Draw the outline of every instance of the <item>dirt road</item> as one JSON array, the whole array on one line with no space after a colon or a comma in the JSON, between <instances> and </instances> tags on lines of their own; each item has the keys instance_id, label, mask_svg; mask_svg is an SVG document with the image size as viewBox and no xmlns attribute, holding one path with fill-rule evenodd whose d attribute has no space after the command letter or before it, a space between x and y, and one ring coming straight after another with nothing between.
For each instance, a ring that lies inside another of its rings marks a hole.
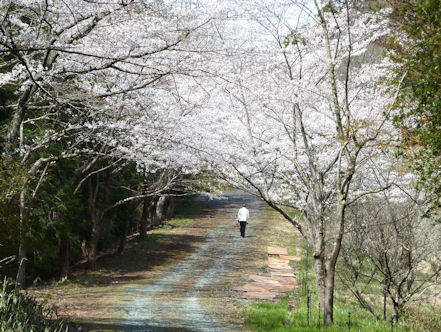
<instances>
[{"instance_id":1,"label":"dirt road","mask_svg":"<svg viewBox=\"0 0 441 332\"><path fill-rule=\"evenodd\" d=\"M223 200L211 202L210 207L214 210L223 210L224 218L218 223L211 224L212 228L205 237L205 241L190 255L176 265L170 267L164 271L157 281L151 284L143 284L127 288L124 297L119 309L125 312L121 325L124 331L226 331L242 330L239 326L227 325L219 321L209 307L206 298L221 279L232 272L241 270L243 257L247 257L250 243L256 236L254 235L263 221L261 211L261 203L251 197L239 192L232 192L225 195ZM235 215L242 202L246 202L252 212L252 226L248 227L247 237L241 238L238 230L234 225Z\"/></svg>"},{"instance_id":2,"label":"dirt road","mask_svg":"<svg viewBox=\"0 0 441 332\"><path fill-rule=\"evenodd\" d=\"M231 289L247 282L249 274L266 273L266 245L290 246L293 241L295 230L276 213L268 208L259 200L241 192L234 191L223 195L224 199L210 200L203 198L207 207L204 215L194 221L173 229L158 229L149 233L147 241L141 242L131 241L126 251L121 255L111 255L100 260L98 271L78 271L71 280L63 284L54 283L38 287L31 292L55 308L58 313L74 323L73 331L244 331L242 316L239 309L250 302ZM247 203L251 216L245 237L241 239L235 218L242 203Z\"/></svg>"}]
</instances>

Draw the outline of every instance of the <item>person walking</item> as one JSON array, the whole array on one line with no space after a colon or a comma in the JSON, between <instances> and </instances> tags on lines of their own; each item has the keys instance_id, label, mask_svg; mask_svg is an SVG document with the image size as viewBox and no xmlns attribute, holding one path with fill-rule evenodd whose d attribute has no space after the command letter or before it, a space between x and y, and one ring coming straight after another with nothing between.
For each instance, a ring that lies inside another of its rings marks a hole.
<instances>
[{"instance_id":1,"label":"person walking","mask_svg":"<svg viewBox=\"0 0 441 332\"><path fill-rule=\"evenodd\" d=\"M240 229L241 237L245 237L245 232L247 221L249 218L249 211L246 207L246 204L243 204L243 205L239 210L237 214L237 221L238 221L240 225Z\"/></svg>"}]
</instances>

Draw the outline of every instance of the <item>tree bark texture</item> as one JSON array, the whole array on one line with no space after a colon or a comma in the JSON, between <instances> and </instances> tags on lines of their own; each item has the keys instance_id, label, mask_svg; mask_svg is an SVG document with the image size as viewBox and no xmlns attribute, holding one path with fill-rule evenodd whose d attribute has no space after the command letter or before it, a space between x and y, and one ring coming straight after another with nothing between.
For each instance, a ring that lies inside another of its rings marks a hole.
<instances>
[{"instance_id":1,"label":"tree bark texture","mask_svg":"<svg viewBox=\"0 0 441 332\"><path fill-rule=\"evenodd\" d=\"M330 269L327 269L326 274L326 284L324 297L323 320L324 325L330 324L333 320L333 304L335 284L335 265L330 267Z\"/></svg>"},{"instance_id":2,"label":"tree bark texture","mask_svg":"<svg viewBox=\"0 0 441 332\"><path fill-rule=\"evenodd\" d=\"M98 184L99 179L97 175L97 185L95 191L93 189L91 177L90 176L88 180L89 194L89 214L92 226L91 235L88 248L88 256L89 268L94 269L96 268L96 262L98 247L99 240L101 235L102 225L104 221L105 215L106 210L109 205L110 186L112 174L109 170L106 173L106 177L104 183L104 188L103 190L104 194L102 212L99 213L97 210L96 205L97 192L99 187Z\"/></svg>"},{"instance_id":3,"label":"tree bark texture","mask_svg":"<svg viewBox=\"0 0 441 332\"><path fill-rule=\"evenodd\" d=\"M59 254L59 259L60 277L60 281L64 281L70 278L70 272L71 274L70 265L70 241L68 240L64 240L60 239L58 240Z\"/></svg>"},{"instance_id":4,"label":"tree bark texture","mask_svg":"<svg viewBox=\"0 0 441 332\"><path fill-rule=\"evenodd\" d=\"M150 199L146 196L143 200L143 206L141 218L140 218L138 227L139 233L139 239L143 241L146 237L147 228L148 224L149 216L149 211Z\"/></svg>"},{"instance_id":5,"label":"tree bark texture","mask_svg":"<svg viewBox=\"0 0 441 332\"><path fill-rule=\"evenodd\" d=\"M314 267L316 275L317 294L319 302L319 306L323 313L324 305L325 294L326 282L326 274L324 261L324 257L320 255L316 256L314 256Z\"/></svg>"},{"instance_id":6,"label":"tree bark texture","mask_svg":"<svg viewBox=\"0 0 441 332\"><path fill-rule=\"evenodd\" d=\"M174 215L175 205L175 197L169 195L167 203L166 215L166 219L168 220L172 219Z\"/></svg>"},{"instance_id":7,"label":"tree bark texture","mask_svg":"<svg viewBox=\"0 0 441 332\"><path fill-rule=\"evenodd\" d=\"M151 200L150 205L149 211L150 223L150 228L152 228L159 225L159 223L157 220L157 212L156 214L157 208L157 203L159 199L159 197L155 197Z\"/></svg>"},{"instance_id":8,"label":"tree bark texture","mask_svg":"<svg viewBox=\"0 0 441 332\"><path fill-rule=\"evenodd\" d=\"M13 114L12 120L9 126L9 130L6 136L5 143L5 151L10 151L13 145L18 133L19 128L22 123L27 111L27 103L34 92L36 88L34 83L26 87L21 97L18 102L17 108Z\"/></svg>"},{"instance_id":9,"label":"tree bark texture","mask_svg":"<svg viewBox=\"0 0 441 332\"><path fill-rule=\"evenodd\" d=\"M26 287L26 275L27 253L27 241L28 215L26 207L26 194L24 188L20 195L20 204L19 208L20 212L20 230L19 234L20 238L19 240L18 269L16 278L16 282L20 285L21 289Z\"/></svg>"},{"instance_id":10,"label":"tree bark texture","mask_svg":"<svg viewBox=\"0 0 441 332\"><path fill-rule=\"evenodd\" d=\"M164 221L166 213L167 199L167 197L165 196L161 196L158 200L157 204L156 205L156 221L157 225L159 225Z\"/></svg>"},{"instance_id":11,"label":"tree bark texture","mask_svg":"<svg viewBox=\"0 0 441 332\"><path fill-rule=\"evenodd\" d=\"M125 232L124 233L120 235L119 244L117 249L117 253L120 254L124 251L127 239L127 236Z\"/></svg>"},{"instance_id":12,"label":"tree bark texture","mask_svg":"<svg viewBox=\"0 0 441 332\"><path fill-rule=\"evenodd\" d=\"M101 234L101 230L102 226L100 221L96 220L98 218L94 218L95 220L94 224L92 228L91 236L88 245L88 260L89 268L92 269L96 269L96 263L99 239Z\"/></svg>"}]
</instances>

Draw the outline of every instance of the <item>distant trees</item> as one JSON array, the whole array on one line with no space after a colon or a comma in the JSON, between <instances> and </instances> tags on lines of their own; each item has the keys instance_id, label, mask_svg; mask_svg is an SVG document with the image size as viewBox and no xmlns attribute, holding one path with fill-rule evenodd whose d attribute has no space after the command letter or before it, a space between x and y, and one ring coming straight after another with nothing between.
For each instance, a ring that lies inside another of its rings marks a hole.
<instances>
[{"instance_id":1,"label":"distant trees","mask_svg":"<svg viewBox=\"0 0 441 332\"><path fill-rule=\"evenodd\" d=\"M395 10L394 17L397 27L392 44L394 59L399 66L398 70L405 75L403 88L400 92L400 99L396 106L399 112L395 119L396 124L401 130L401 139L403 151L409 159L414 169L419 175L421 180L420 184L433 192L432 207L439 209L440 205L439 197L441 193L440 176L441 137L440 133L441 117L441 99L440 95L441 81L441 2L437 0L421 0L399 1L390 1Z\"/></svg>"}]
</instances>

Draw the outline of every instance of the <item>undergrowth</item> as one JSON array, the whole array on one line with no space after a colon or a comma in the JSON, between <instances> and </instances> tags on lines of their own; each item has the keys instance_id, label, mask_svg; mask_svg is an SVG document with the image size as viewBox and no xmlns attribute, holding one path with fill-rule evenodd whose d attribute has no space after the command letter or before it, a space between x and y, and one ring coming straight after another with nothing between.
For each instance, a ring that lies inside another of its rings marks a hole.
<instances>
[{"instance_id":1,"label":"undergrowth","mask_svg":"<svg viewBox=\"0 0 441 332\"><path fill-rule=\"evenodd\" d=\"M281 300L274 302L264 301L247 306L244 310L245 324L253 331L272 331L276 332L289 331L303 332L312 331L341 332L345 331L362 332L416 332L441 331L441 318L439 314L439 307L435 308L426 303L422 303L417 307L408 308L397 324L392 325L390 320L376 320L367 310L363 309L353 297L339 285L334 300L334 324L323 328L323 316L318 307L318 301L316 293L314 274L311 259L303 245L302 260L298 267L297 276L300 287L289 293Z\"/></svg>"},{"instance_id":2,"label":"undergrowth","mask_svg":"<svg viewBox=\"0 0 441 332\"><path fill-rule=\"evenodd\" d=\"M54 312L47 309L37 302L30 295L19 290L14 282L4 278L0 292L0 331L27 332L56 332L67 331L67 327L63 321L56 319L56 316Z\"/></svg>"}]
</instances>

